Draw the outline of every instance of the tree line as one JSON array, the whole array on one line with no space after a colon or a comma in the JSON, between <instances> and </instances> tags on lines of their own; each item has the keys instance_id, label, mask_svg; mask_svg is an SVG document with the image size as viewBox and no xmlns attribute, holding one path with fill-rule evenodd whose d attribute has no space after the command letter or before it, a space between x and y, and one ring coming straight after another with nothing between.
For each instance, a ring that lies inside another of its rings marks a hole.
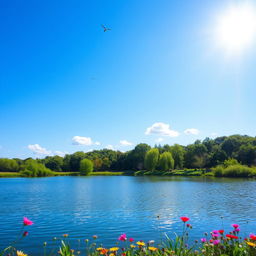
<instances>
[{"instance_id":1,"label":"tree line","mask_svg":"<svg viewBox=\"0 0 256 256\"><path fill-rule=\"evenodd\" d=\"M80 151L71 154L67 154L63 157L57 156L48 156L43 159L34 159L30 158L24 159L12 158L14 159L0 158L0 172L15 172L20 171L24 173L32 172L36 175L37 172L42 171L41 176L47 176L47 172L51 171L58 172L79 172L81 168L81 160L86 159L91 161L94 171L120 171L159 170L163 171L176 169L177 170L188 168L210 169L222 164L229 159L235 159L238 163L251 167L256 165L256 137L244 135L233 135L231 136L224 136L213 139L207 138L201 141L197 140L192 144L184 146L178 144L170 145L156 145L152 147L144 143L139 144L133 149L126 152L122 152L108 149L96 150L87 153Z\"/></svg>"}]
</instances>

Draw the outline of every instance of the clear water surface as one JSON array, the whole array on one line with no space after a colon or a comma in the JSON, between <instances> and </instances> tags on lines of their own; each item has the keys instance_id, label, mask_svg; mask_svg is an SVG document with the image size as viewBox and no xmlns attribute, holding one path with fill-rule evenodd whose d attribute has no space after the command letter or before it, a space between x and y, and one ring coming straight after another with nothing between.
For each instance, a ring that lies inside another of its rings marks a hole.
<instances>
[{"instance_id":1,"label":"clear water surface","mask_svg":"<svg viewBox=\"0 0 256 256\"><path fill-rule=\"evenodd\" d=\"M241 236L256 231L256 198L255 194L256 180L237 179L190 177L158 177L99 176L95 177L63 177L41 178L0 178L0 249L9 244L14 240L22 225L23 216L30 218L35 224L27 228L29 235L18 247L33 255L43 255L43 242L48 241L48 250L53 244L52 238L67 233L74 248L78 248L80 239L80 245L84 247L84 238L92 239L92 235L98 235L98 242L107 247L115 244L119 235L125 233L130 237L140 240L154 240L159 241L166 233L172 237L174 232L179 233L182 226L179 216L189 216L193 227L191 231L191 243L195 239L200 239L205 231L223 228L228 231L232 223L237 223L241 225Z\"/></svg>"}]
</instances>

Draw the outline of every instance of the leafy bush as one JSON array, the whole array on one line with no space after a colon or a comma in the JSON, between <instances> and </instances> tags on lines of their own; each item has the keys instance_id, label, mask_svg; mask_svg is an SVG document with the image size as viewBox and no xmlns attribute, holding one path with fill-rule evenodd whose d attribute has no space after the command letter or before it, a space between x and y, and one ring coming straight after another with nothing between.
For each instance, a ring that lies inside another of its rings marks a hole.
<instances>
[{"instance_id":1,"label":"leafy bush","mask_svg":"<svg viewBox=\"0 0 256 256\"><path fill-rule=\"evenodd\" d=\"M37 162L36 160L30 159L28 160L26 160L24 164L21 166L21 170L20 172L22 176L29 177L40 177L53 176L54 174L53 172L42 164Z\"/></svg>"},{"instance_id":2,"label":"leafy bush","mask_svg":"<svg viewBox=\"0 0 256 256\"><path fill-rule=\"evenodd\" d=\"M89 175L93 170L93 162L91 160L87 159L83 159L82 161L81 159L80 166L80 174L83 175Z\"/></svg>"},{"instance_id":3,"label":"leafy bush","mask_svg":"<svg viewBox=\"0 0 256 256\"><path fill-rule=\"evenodd\" d=\"M256 176L256 168L252 168L244 165L238 164L234 164L236 165L230 165L225 168L225 166L223 165L217 166L217 167L213 169L214 175L217 177L252 177Z\"/></svg>"}]
</instances>

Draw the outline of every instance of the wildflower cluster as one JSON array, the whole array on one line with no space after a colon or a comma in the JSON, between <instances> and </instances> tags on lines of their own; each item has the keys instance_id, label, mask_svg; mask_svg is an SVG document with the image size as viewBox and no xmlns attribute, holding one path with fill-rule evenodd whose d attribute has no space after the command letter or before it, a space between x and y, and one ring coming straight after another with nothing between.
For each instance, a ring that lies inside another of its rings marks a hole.
<instances>
[{"instance_id":1,"label":"wildflower cluster","mask_svg":"<svg viewBox=\"0 0 256 256\"><path fill-rule=\"evenodd\" d=\"M189 230L192 229L192 225L187 221L191 220L187 217L184 216L180 217L183 226L181 235L176 237L175 239L171 239L167 236L166 242L156 246L153 240L146 242L142 240L136 241L133 237L128 237L125 233L120 235L115 246L107 248L102 246L98 246L97 243L98 236L96 235L92 236L92 243L89 239L85 239L81 248L72 249L72 248L69 242L69 234L63 234L59 244L54 252L52 252L48 255L75 256L81 255L92 256L145 256L149 255L154 256L194 256L198 255L203 256L256 256L256 234L250 234L245 238L240 237L240 226L237 224L232 224L230 232L225 232L225 230L221 229L212 230L209 234L207 232L198 242L197 240L190 246L188 242L189 234ZM18 239L11 245L5 249L0 254L0 256L28 256L28 254L16 248L17 242L28 236L28 231L24 231L24 228L35 223L24 216L23 223L23 227ZM45 241L44 246L44 255L47 256L47 252L46 248L47 244ZM56 241L59 239L55 238L53 239Z\"/></svg>"}]
</instances>

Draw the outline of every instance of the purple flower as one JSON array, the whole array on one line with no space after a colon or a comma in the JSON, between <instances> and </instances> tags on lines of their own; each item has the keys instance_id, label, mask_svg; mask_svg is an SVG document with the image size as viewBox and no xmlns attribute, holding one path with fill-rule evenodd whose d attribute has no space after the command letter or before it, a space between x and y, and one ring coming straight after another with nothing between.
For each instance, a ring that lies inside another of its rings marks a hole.
<instances>
[{"instance_id":1,"label":"purple flower","mask_svg":"<svg viewBox=\"0 0 256 256\"><path fill-rule=\"evenodd\" d=\"M213 240L213 244L216 245L218 245L220 242L220 240Z\"/></svg>"},{"instance_id":2,"label":"purple flower","mask_svg":"<svg viewBox=\"0 0 256 256\"><path fill-rule=\"evenodd\" d=\"M235 228L234 230L235 232L239 232L241 230L239 228Z\"/></svg>"},{"instance_id":3,"label":"purple flower","mask_svg":"<svg viewBox=\"0 0 256 256\"><path fill-rule=\"evenodd\" d=\"M204 243L208 240L205 238L201 238L201 242Z\"/></svg>"}]
</instances>

